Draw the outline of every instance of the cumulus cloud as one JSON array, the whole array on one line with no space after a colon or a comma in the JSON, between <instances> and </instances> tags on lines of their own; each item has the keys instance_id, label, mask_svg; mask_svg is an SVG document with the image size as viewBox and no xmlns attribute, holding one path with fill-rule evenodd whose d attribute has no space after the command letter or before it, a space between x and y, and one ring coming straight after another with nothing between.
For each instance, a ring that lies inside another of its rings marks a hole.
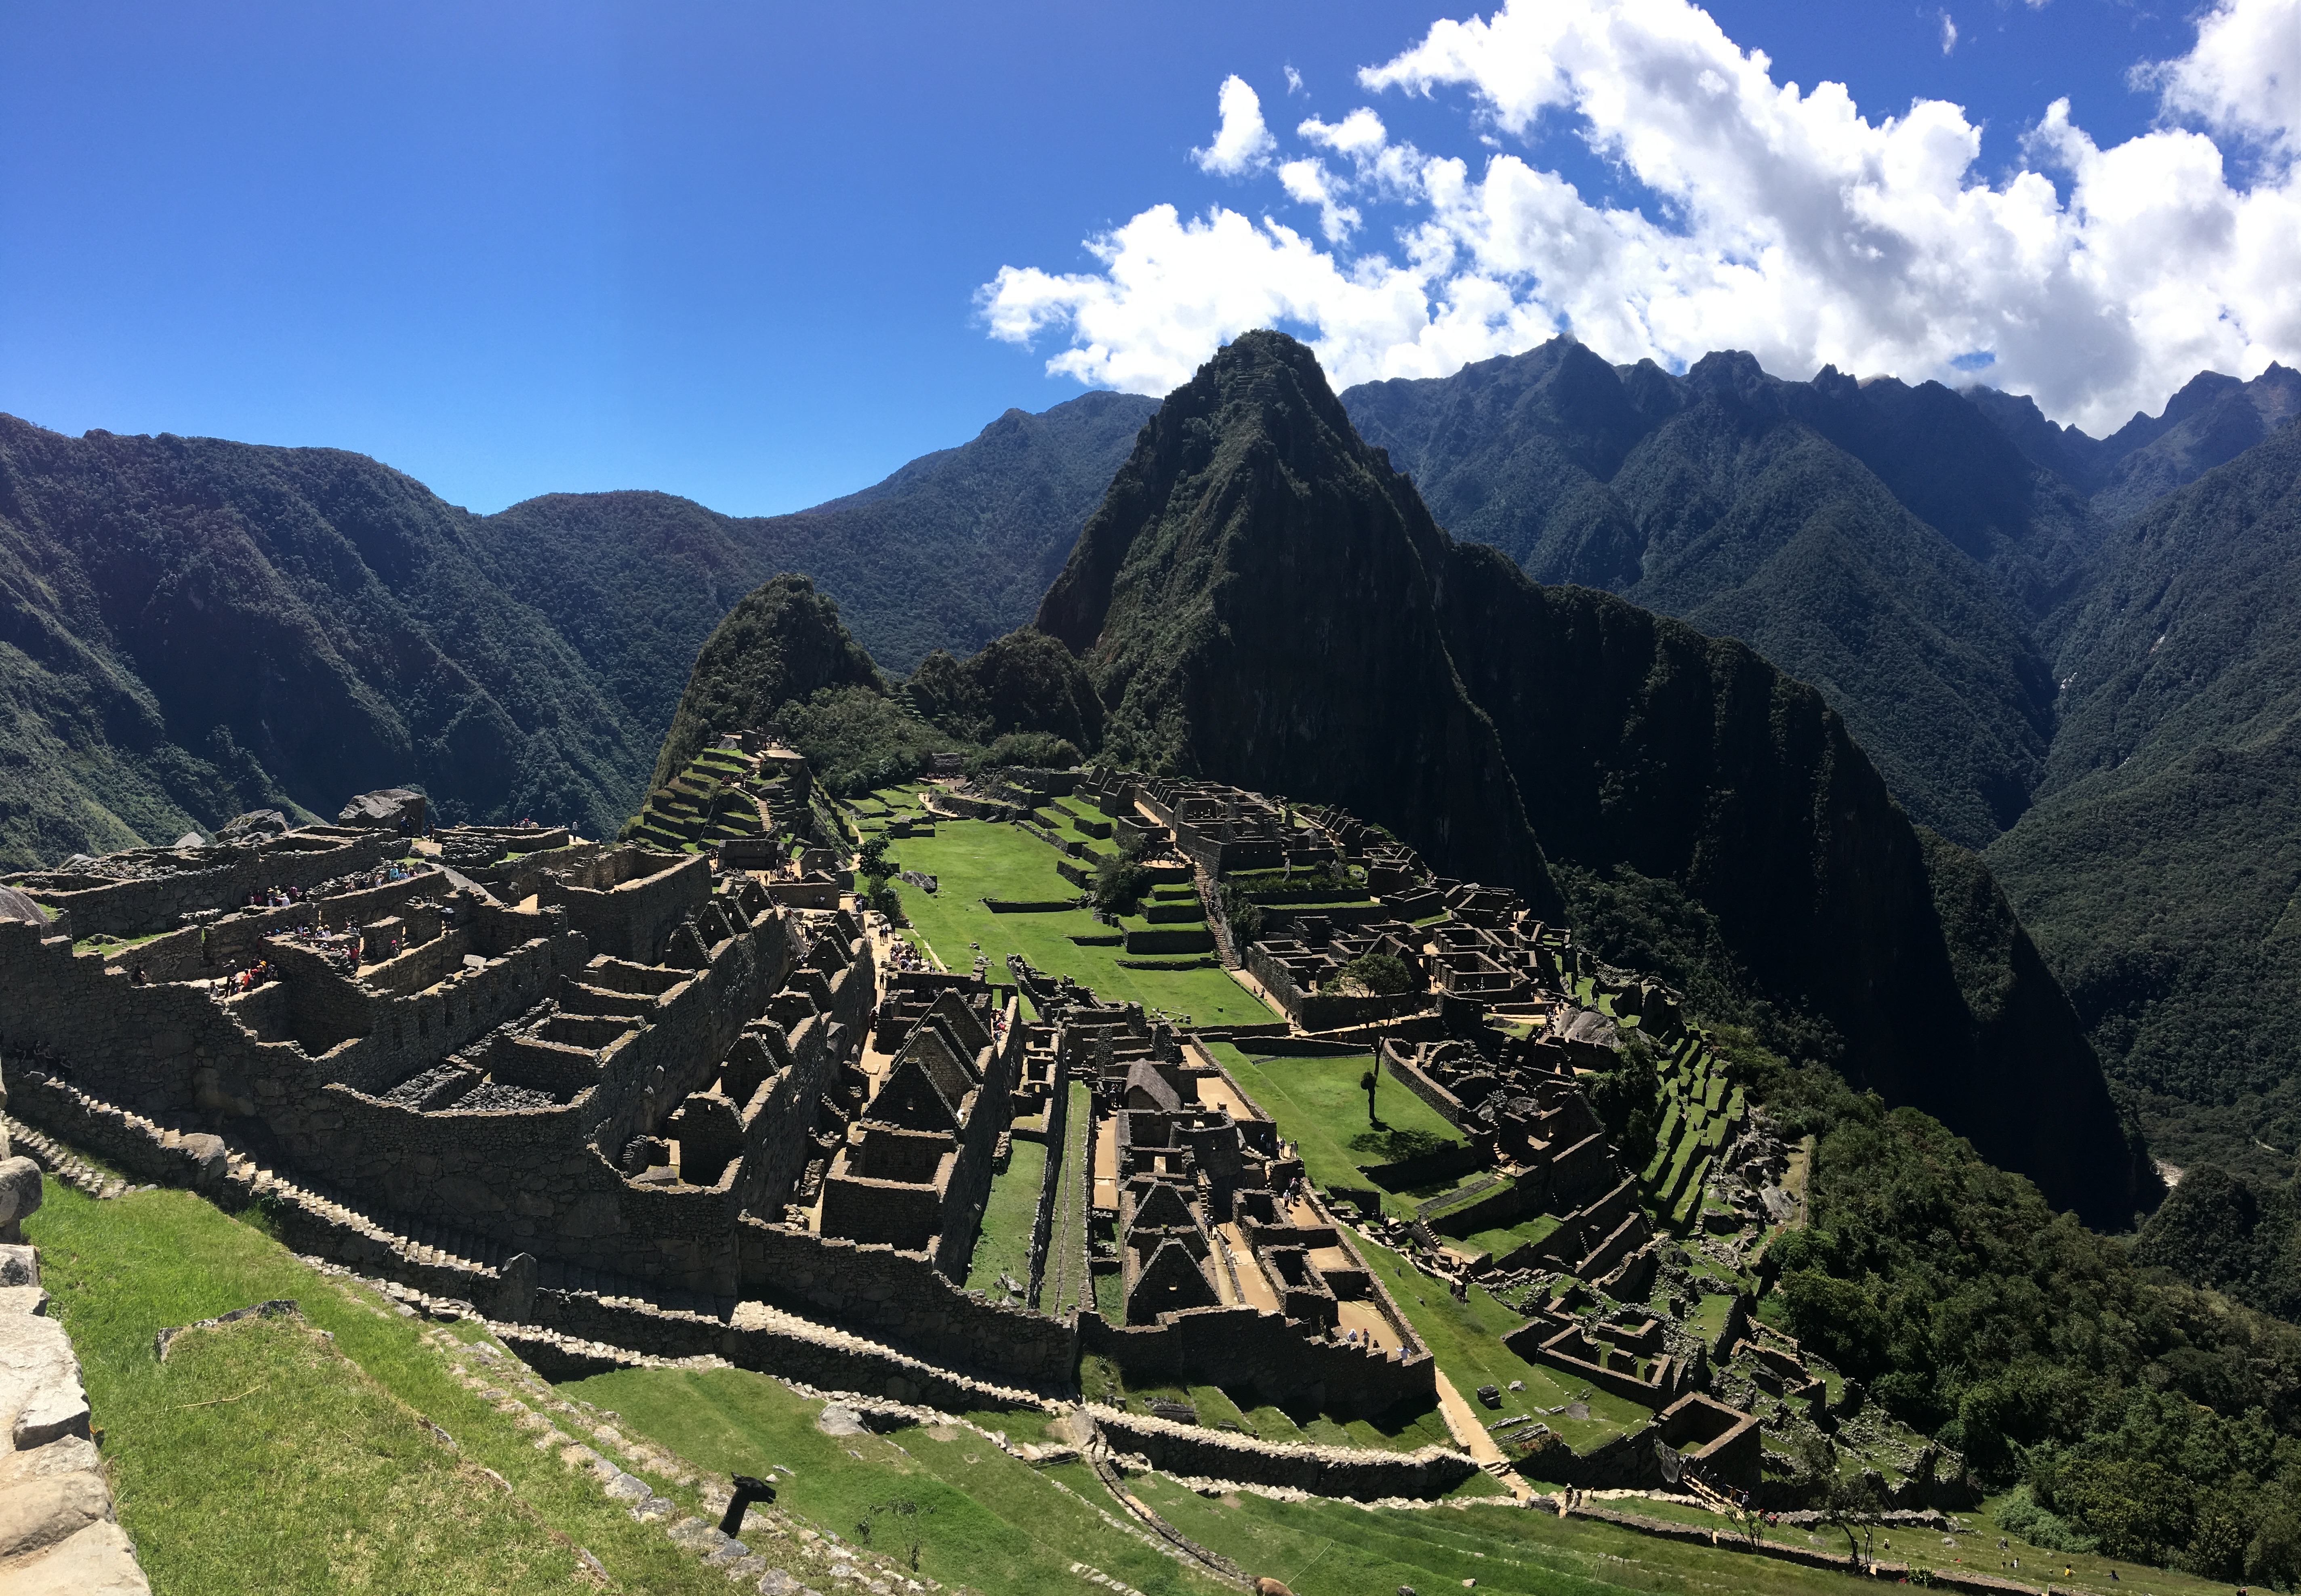
<instances>
[{"instance_id":1,"label":"cumulus cloud","mask_svg":"<svg viewBox=\"0 0 2301 1596\"><path fill-rule=\"evenodd\" d=\"M2251 375L2274 358L2301 362L2301 195L2288 158L2233 183L2213 134L2290 156L2296 113L2289 80L2297 0L2228 0L2204 19L2193 53L2150 70L2167 125L2104 150L2071 121L2066 100L2047 105L2023 144L2025 169L1994 183L1975 173L1980 133L1956 104L1920 100L1902 115L1865 120L1843 86L1776 84L1763 53L1744 51L1686 0L1516 0L1488 18L1438 21L1410 49L1360 74L1367 92L1466 100L1471 160L1395 141L1373 106L1296 127L1303 155L1284 160L1251 88L1234 77L1221 87L1222 131L1200 164L1227 177L1275 171L1271 204L1315 207L1323 248L1280 217L1217 207L1195 219L1159 205L1087 245L1100 270L1066 274L1008 266L980 295L992 334L1018 342L1061 338L1050 368L1091 384L1159 393L1180 382L1225 339L1256 325L1284 323L1307 336L1338 386L1382 376L1435 376L1569 330L1610 359L1681 365L1716 347L1748 348L1774 372L1800 376L1821 366L1961 381L1973 370L2097 432L2163 398L2203 366ZM1653 196L1644 209L1594 203L1530 153L1558 134L1579 136ZM1377 205L1396 219L1386 238L1368 221Z\"/></svg>"},{"instance_id":2,"label":"cumulus cloud","mask_svg":"<svg viewBox=\"0 0 2301 1596\"><path fill-rule=\"evenodd\" d=\"M1299 71L1291 63L1283 68L1289 96L1299 95L1304 92L1304 82Z\"/></svg>"},{"instance_id":3,"label":"cumulus cloud","mask_svg":"<svg viewBox=\"0 0 2301 1596\"><path fill-rule=\"evenodd\" d=\"M1340 196L1346 186L1320 161L1311 157L1284 163L1278 169L1278 178L1289 196L1297 202L1319 207L1321 231L1330 243L1342 243L1363 221L1359 209L1341 203Z\"/></svg>"},{"instance_id":4,"label":"cumulus cloud","mask_svg":"<svg viewBox=\"0 0 2301 1596\"><path fill-rule=\"evenodd\" d=\"M2219 131L2267 145L2288 159L2297 154L2297 107L2301 107L2301 0L2226 0L2200 21L2198 44L2188 55L2138 71L2140 83L2158 88L2169 116L2193 118Z\"/></svg>"},{"instance_id":5,"label":"cumulus cloud","mask_svg":"<svg viewBox=\"0 0 2301 1596\"><path fill-rule=\"evenodd\" d=\"M1276 143L1265 124L1257 92L1241 78L1233 74L1221 84L1217 97L1219 126L1212 145L1192 152L1192 157L1202 171L1225 177L1243 177L1267 167Z\"/></svg>"},{"instance_id":6,"label":"cumulus cloud","mask_svg":"<svg viewBox=\"0 0 2301 1596\"><path fill-rule=\"evenodd\" d=\"M1954 52L1959 38L1959 33L1954 19L1945 11L1939 14L1941 53L1946 57Z\"/></svg>"}]
</instances>

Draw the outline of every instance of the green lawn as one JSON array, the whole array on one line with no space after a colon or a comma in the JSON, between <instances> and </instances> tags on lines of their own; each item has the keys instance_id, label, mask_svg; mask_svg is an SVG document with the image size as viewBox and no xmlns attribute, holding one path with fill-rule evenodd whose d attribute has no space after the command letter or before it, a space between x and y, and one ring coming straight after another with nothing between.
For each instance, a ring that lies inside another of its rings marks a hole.
<instances>
[{"instance_id":1,"label":"green lawn","mask_svg":"<svg viewBox=\"0 0 2301 1596\"><path fill-rule=\"evenodd\" d=\"M1627 1590L1689 1596L1696 1592L1795 1592L1805 1596L1853 1596L1855 1577L1701 1546L1662 1541L1586 1519L1566 1520L1497 1503L1418 1510L1362 1510L1329 1501L1279 1502L1242 1492L1208 1500L1155 1475L1130 1484L1146 1503L1187 1536L1257 1572L1265 1570L1303 1596L1383 1596L1402 1586L1427 1592L1461 1589L1546 1595Z\"/></svg>"},{"instance_id":2,"label":"green lawn","mask_svg":"<svg viewBox=\"0 0 2301 1596\"><path fill-rule=\"evenodd\" d=\"M997 1283L1002 1272L1027 1290L1030 1245L1039 1197L1047 1166L1046 1144L1017 1136L1012 1140L1009 1166L994 1176L965 1284L998 1295Z\"/></svg>"},{"instance_id":3,"label":"green lawn","mask_svg":"<svg viewBox=\"0 0 2301 1596\"><path fill-rule=\"evenodd\" d=\"M1235 1044L1216 1043L1211 1051L1245 1090L1276 1123L1281 1134L1296 1143L1310 1180L1321 1188L1368 1186L1359 1166L1385 1162L1391 1155L1378 1147L1352 1148L1352 1141L1374 1134L1360 1080L1372 1063L1372 1054L1328 1058L1278 1057L1259 1063ZM1459 1141L1454 1127L1404 1087L1385 1074L1376 1090L1377 1108L1386 1129ZM1410 1217L1418 1199L1450 1188L1449 1181L1423 1192L1384 1193L1385 1210Z\"/></svg>"},{"instance_id":4,"label":"green lawn","mask_svg":"<svg viewBox=\"0 0 2301 1596\"><path fill-rule=\"evenodd\" d=\"M530 1444L530 1435L457 1381L442 1349L376 1294L315 1272L264 1234L186 1192L153 1190L100 1203L49 1181L45 1206L24 1227L42 1253L43 1282L78 1353L123 1525L161 1596L239 1596L245 1592L466 1592L485 1596L568 1590L580 1546L592 1550L621 1588L670 1592L726 1592L724 1577L631 1517L587 1478ZM153 1355L155 1333L276 1297L297 1300L307 1322L255 1321L183 1339L163 1365ZM649 1476L657 1490L691 1504L694 1494ZM423 1426L426 1419L454 1438L451 1449ZM480 1471L492 1468L510 1483L507 1493Z\"/></svg>"},{"instance_id":5,"label":"green lawn","mask_svg":"<svg viewBox=\"0 0 2301 1596\"><path fill-rule=\"evenodd\" d=\"M1511 1225L1478 1232L1464 1239L1462 1244L1469 1249L1491 1251L1499 1260L1523 1244L1540 1241L1554 1232L1561 1222L1558 1216L1543 1215L1522 1220Z\"/></svg>"},{"instance_id":6,"label":"green lawn","mask_svg":"<svg viewBox=\"0 0 2301 1596\"><path fill-rule=\"evenodd\" d=\"M1634 1402L1596 1391L1518 1358L1499 1339L1525 1321L1523 1316L1474 1285L1466 1304L1454 1301L1444 1283L1426 1276L1398 1255L1361 1237L1357 1245L1460 1395L1472 1401L1477 1386L1491 1383L1503 1391L1503 1406L1491 1413L1481 1408L1482 1421L1532 1411L1578 1451L1650 1419L1650 1410ZM1537 1411L1585 1400L1591 1416L1586 1421ZM1523 1391L1508 1391L1513 1379L1525 1382Z\"/></svg>"},{"instance_id":7,"label":"green lawn","mask_svg":"<svg viewBox=\"0 0 2301 1596\"><path fill-rule=\"evenodd\" d=\"M1121 967L1124 948L1083 948L1068 940L1070 934L1109 933L1087 911L994 915L981 901L985 898L1021 901L1050 901L1075 898L1080 890L1056 873L1056 850L1016 825L983 821L943 821L933 838L896 840L889 851L906 868L924 871L938 877L935 895L898 882L905 913L950 969L969 970L977 949L989 955L992 979L1007 981L1006 956L1019 952L1035 966L1052 974L1068 974L1107 1001L1136 1001L1170 1014L1187 1015L1198 1024L1267 1023L1277 1017L1221 969L1138 970Z\"/></svg>"},{"instance_id":8,"label":"green lawn","mask_svg":"<svg viewBox=\"0 0 2301 1596\"><path fill-rule=\"evenodd\" d=\"M814 1425L823 1402L801 1398L776 1381L747 1371L665 1369L613 1372L561 1388L618 1416L625 1426L677 1446L689 1459L715 1470L759 1474L778 1470L781 1503L853 1542L862 1542L908 1560L909 1533L919 1538L918 1576L1010 1596L1076 1596L1081 1584L1069 1565L1082 1560L1153 1596L1183 1596L1221 1590L1131 1536L1112 1533L1088 1501L1117 1508L1083 1465L1042 1474L956 1425L910 1428L887 1435L826 1436ZM1028 1413L983 1418L1018 1440L1044 1438L1044 1419ZM886 1511L904 1502L918 1509L912 1514Z\"/></svg>"},{"instance_id":9,"label":"green lawn","mask_svg":"<svg viewBox=\"0 0 2301 1596\"><path fill-rule=\"evenodd\" d=\"M1059 1316L1075 1307L1084 1284L1080 1276L1090 1201L1088 1137L1092 1127L1092 1090L1085 1082L1074 1080L1070 1083L1058 1198L1052 1221L1039 1306L1042 1311Z\"/></svg>"}]
</instances>

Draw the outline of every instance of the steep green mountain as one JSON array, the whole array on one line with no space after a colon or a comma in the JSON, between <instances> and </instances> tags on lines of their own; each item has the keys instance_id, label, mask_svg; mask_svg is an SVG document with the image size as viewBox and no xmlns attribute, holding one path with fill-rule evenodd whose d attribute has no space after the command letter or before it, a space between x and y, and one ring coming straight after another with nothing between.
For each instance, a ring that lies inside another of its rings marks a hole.
<instances>
[{"instance_id":1,"label":"steep green mountain","mask_svg":"<svg viewBox=\"0 0 2301 1596\"><path fill-rule=\"evenodd\" d=\"M1067 763L1093 751L1100 741L1102 709L1083 669L1060 643L1027 628L1000 638L963 662L937 650L899 689L882 674L841 620L840 606L803 575L783 572L742 597L705 640L656 762L654 785L662 786L686 767L716 731L774 725L808 759L826 788L842 795L912 779L935 752L1008 754L1021 740L1061 740Z\"/></svg>"},{"instance_id":2,"label":"steep green mountain","mask_svg":"<svg viewBox=\"0 0 2301 1596\"><path fill-rule=\"evenodd\" d=\"M682 669L737 598L780 572L806 571L833 597L859 642L887 667L908 671L936 648L968 654L1024 623L1156 403L1136 396L1095 392L1035 415L1011 409L964 446L920 457L865 491L790 515L730 518L684 499L650 492L547 496L515 506L485 522L498 568L555 623L644 725L667 726L679 694Z\"/></svg>"},{"instance_id":3,"label":"steep green mountain","mask_svg":"<svg viewBox=\"0 0 2301 1596\"><path fill-rule=\"evenodd\" d=\"M2200 1157L2282 1179L2301 1141L2301 1086L2290 1065L2301 1026L2301 426L2289 423L2121 527L2093 589L2068 620L2057 666L2065 684L2061 723L2037 805L1989 849L1989 859L2054 960L2114 1077L2140 1093L2160 1149L2176 1164Z\"/></svg>"},{"instance_id":4,"label":"steep green mountain","mask_svg":"<svg viewBox=\"0 0 2301 1596\"><path fill-rule=\"evenodd\" d=\"M1109 712L1106 732L1110 756L1123 764L1192 773L1335 803L1385 822L1443 871L1510 884L1545 909L1559 904L1488 717L1467 697L1438 634L1436 595L1451 546L1406 483L1358 440L1307 351L1277 335L1252 334L1234 344L1161 406L1041 604L1034 625L1079 655Z\"/></svg>"},{"instance_id":5,"label":"steep green mountain","mask_svg":"<svg viewBox=\"0 0 2301 1596\"><path fill-rule=\"evenodd\" d=\"M610 794L632 786L648 740L545 617L493 580L468 516L442 504L414 481L363 457L332 450L264 448L213 440L90 434L75 441L3 416L0 422L0 856L19 868L79 849L163 841L263 802L331 814L353 792L410 780L424 784L443 819L536 818L612 825Z\"/></svg>"},{"instance_id":6,"label":"steep green mountain","mask_svg":"<svg viewBox=\"0 0 2301 1596\"><path fill-rule=\"evenodd\" d=\"M864 641L906 667L939 646L970 652L1018 625L1059 564L1154 403L1098 393L1034 416L1011 410L965 446L921 458L866 492L796 515L736 520L660 493L547 496L483 519L443 503L412 480L356 455L171 438L63 437L0 417L0 869L53 863L70 853L168 841L258 805L331 815L355 790L413 781L428 790L442 819L565 819L606 832L636 807L696 652L736 600L780 570L806 569L843 601Z\"/></svg>"},{"instance_id":7,"label":"steep green mountain","mask_svg":"<svg viewBox=\"0 0 2301 1596\"><path fill-rule=\"evenodd\" d=\"M2132 1156L2093 1058L2063 999L1970 854L1929 869L1929 851L1825 699L1750 651L1586 588L1539 588L1502 552L1448 538L1381 452L1360 439L1308 350L1280 334L1242 337L1166 400L1039 609L1038 626L1077 651L1108 707L1110 756L1338 803L1384 823L1446 869L1518 886L1539 907L1568 900L1601 951L1669 973L1788 1046L1956 1125L1991 1157L2034 1174L2054 1200L2110 1221L2130 1216L2138 1195Z\"/></svg>"},{"instance_id":8,"label":"steep green mountain","mask_svg":"<svg viewBox=\"0 0 2301 1596\"><path fill-rule=\"evenodd\" d=\"M1806 384L1769 378L1747 355L1713 354L1678 378L1648 363L1619 371L1563 336L1524 355L1481 363L1445 380L1368 383L1343 396L1354 424L1415 477L1435 515L1456 536L1495 546L1537 580L1600 586L1715 634L1737 638L1825 694L1916 818L1969 845L1981 846L2018 818L2037 780L2052 731L2052 679L2031 629L2079 577L2097 532L2076 493L2026 460L1974 407L1939 386L1855 381L1828 369Z\"/></svg>"},{"instance_id":9,"label":"steep green mountain","mask_svg":"<svg viewBox=\"0 0 2301 1596\"><path fill-rule=\"evenodd\" d=\"M657 758L651 784L660 786L688 765L715 732L765 725L782 706L829 689L858 689L883 697L887 688L869 656L849 635L834 602L816 591L809 577L788 573L777 576L741 598L713 631L699 653Z\"/></svg>"},{"instance_id":10,"label":"steep green mountain","mask_svg":"<svg viewBox=\"0 0 2301 1596\"><path fill-rule=\"evenodd\" d=\"M2290 1180L2258 1184L2208 1164L2188 1171L2139 1233L2133 1251L2136 1263L2162 1269L2189 1283L2219 1290L2255 1308L2289 1320L2301 1319L2301 1197Z\"/></svg>"}]
</instances>

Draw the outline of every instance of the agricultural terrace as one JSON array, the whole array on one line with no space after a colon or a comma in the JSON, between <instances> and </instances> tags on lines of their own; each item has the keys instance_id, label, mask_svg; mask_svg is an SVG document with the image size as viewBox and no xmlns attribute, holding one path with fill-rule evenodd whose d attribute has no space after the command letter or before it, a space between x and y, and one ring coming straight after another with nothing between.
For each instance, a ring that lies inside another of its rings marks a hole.
<instances>
[{"instance_id":1,"label":"agricultural terrace","mask_svg":"<svg viewBox=\"0 0 2301 1596\"><path fill-rule=\"evenodd\" d=\"M978 952L988 957L991 980L1005 981L1007 956L1017 953L1050 974L1067 974L1107 1001L1130 1001L1204 1025L1268 1023L1277 1017L1209 957L1132 962L1167 967L1131 968L1121 947L1082 945L1074 937L1109 937L1112 932L1084 909L993 914L984 898L1017 902L1075 901L1081 890L1056 872L1058 855L1048 844L1017 826L995 822L941 820L933 836L894 840L889 852L902 868L935 876L939 890L932 894L907 882L892 882L913 928L949 969L966 972ZM877 796L891 803L904 801L891 790Z\"/></svg>"}]
</instances>

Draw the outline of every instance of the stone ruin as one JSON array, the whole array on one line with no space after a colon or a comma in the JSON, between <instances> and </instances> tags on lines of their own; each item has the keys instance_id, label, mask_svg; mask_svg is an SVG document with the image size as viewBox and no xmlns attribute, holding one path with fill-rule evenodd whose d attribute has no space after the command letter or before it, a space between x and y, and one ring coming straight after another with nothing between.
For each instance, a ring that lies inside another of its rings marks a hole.
<instances>
[{"instance_id":1,"label":"stone ruin","mask_svg":"<svg viewBox=\"0 0 2301 1596\"><path fill-rule=\"evenodd\" d=\"M481 1314L547 1371L587 1372L585 1344L674 1357L708 1353L821 1384L965 1407L1075 1391L1081 1355L1106 1356L1134 1374L1237 1387L1346 1416L1434 1400L1436 1365L1354 1239L1378 1238L1457 1290L1478 1283L1523 1299L1527 1323L1506 1339L1527 1360L1659 1411L1655 1423L1560 1467L1536 1417L1511 1433L1576 1483L1638 1483L1682 1458L1737 1482L1755 1455L1749 1402L1815 1403L1801 1355L1742 1318L1710 1344L1645 1303L1683 1274L1646 1205L1694 1203L1681 1226L1725 1256L1779 1215L1779 1155L1752 1126L1666 990L1602 970L1506 892L1432 876L1412 852L1347 815L1207 783L1092 773L1007 773L969 801L1014 809L1075 868L1120 830L1188 877L1247 880L1266 902L1267 933L1237 957L1288 1016L1286 1024L1192 1031L1012 959L1008 979L883 968L837 851L807 827L762 858L729 839L703 852L589 842L555 828L450 827L417 847L398 823L245 829L211 848L130 852L11 878L0 900L0 1040L20 1119L146 1177L197 1186L227 1204L263 1199L291 1244L395 1281L439 1310ZM1360 1171L1366 1186L1315 1191L1274 1124L1209 1046L1210 1042L1378 1055L1381 1069L1456 1132L1446 1147ZM1649 1171L1625 1169L1577 1081L1636 1035L1668 1048L1674 1119ZM1026 1274L994 1296L965 1289L992 1183L1019 1138L1048 1148ZM708 751L768 821L813 790L803 760L755 733ZM1332 971L1370 949L1391 953L1413 977L1404 994L1335 990ZM1496 1258L1465 1241L1539 1216L1549 1228ZM1378 1192L1451 1185L1404 1223L1381 1216ZM1173 1425L1131 1438L1157 1455L1195 1456ZM1059 789L1087 829L1047 826L1038 807Z\"/></svg>"}]
</instances>

